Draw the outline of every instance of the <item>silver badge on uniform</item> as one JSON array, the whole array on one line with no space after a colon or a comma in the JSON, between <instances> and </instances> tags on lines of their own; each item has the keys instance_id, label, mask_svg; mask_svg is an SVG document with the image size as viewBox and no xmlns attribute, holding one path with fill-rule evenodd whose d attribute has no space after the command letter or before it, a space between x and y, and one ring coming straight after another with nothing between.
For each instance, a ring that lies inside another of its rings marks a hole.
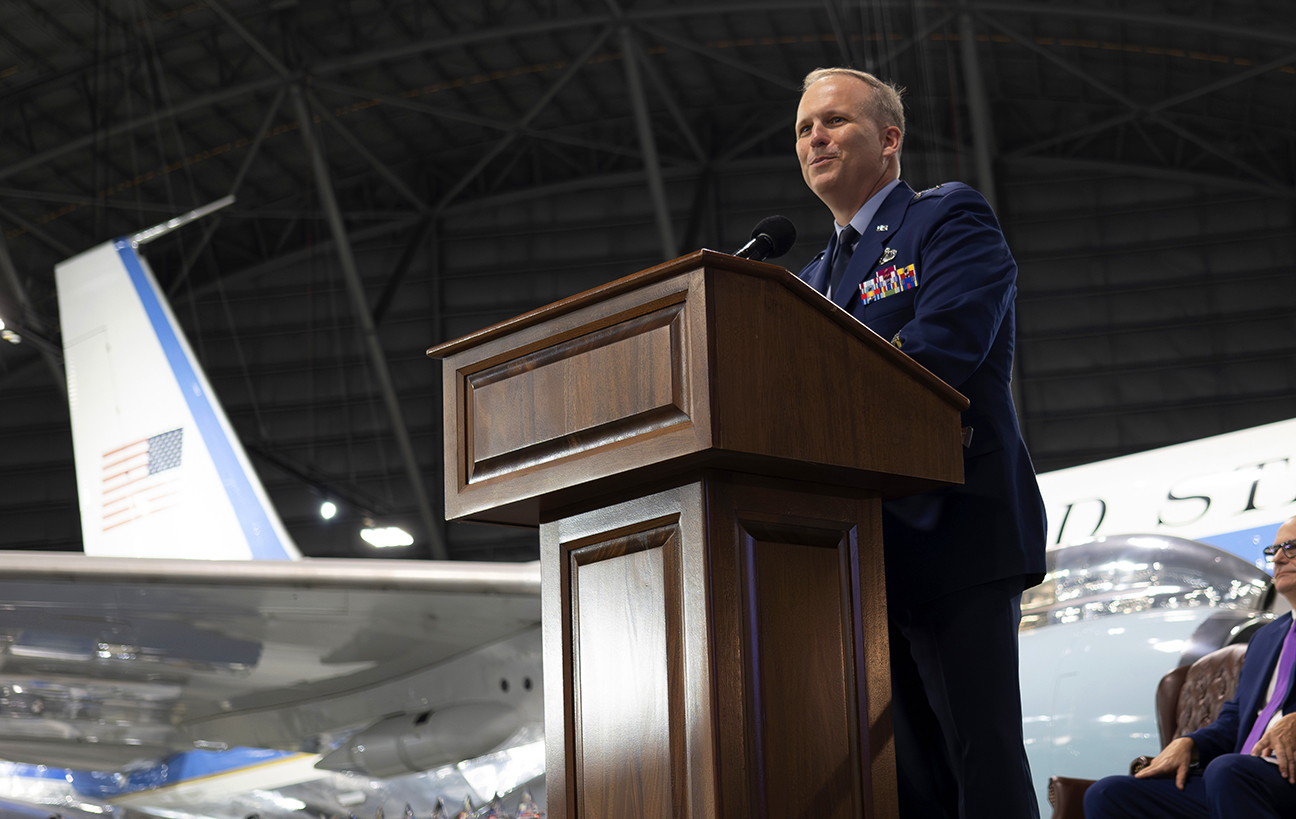
<instances>
[{"instance_id":1,"label":"silver badge on uniform","mask_svg":"<svg viewBox=\"0 0 1296 819\"><path fill-rule=\"evenodd\" d=\"M894 259L898 252L893 248L887 247L878 263L879 264L885 264Z\"/></svg>"}]
</instances>

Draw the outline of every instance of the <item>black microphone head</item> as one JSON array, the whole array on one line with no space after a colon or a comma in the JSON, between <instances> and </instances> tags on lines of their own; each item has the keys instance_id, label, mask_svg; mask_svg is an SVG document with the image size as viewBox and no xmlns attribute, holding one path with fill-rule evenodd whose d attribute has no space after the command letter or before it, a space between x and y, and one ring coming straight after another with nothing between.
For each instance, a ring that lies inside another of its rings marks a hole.
<instances>
[{"instance_id":1,"label":"black microphone head","mask_svg":"<svg viewBox=\"0 0 1296 819\"><path fill-rule=\"evenodd\" d=\"M767 241L759 242L760 246L768 243L768 247L761 246L762 253L758 256L754 254L748 257L760 260L782 256L790 250L796 239L797 230L789 218L779 215L767 217L759 222L752 231L752 239L757 240L763 238Z\"/></svg>"}]
</instances>

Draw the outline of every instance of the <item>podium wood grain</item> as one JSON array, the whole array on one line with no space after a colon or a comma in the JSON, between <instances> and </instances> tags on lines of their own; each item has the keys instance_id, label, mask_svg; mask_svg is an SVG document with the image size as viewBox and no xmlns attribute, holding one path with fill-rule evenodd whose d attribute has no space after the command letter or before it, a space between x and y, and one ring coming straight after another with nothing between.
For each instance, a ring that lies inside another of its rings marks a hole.
<instances>
[{"instance_id":1,"label":"podium wood grain","mask_svg":"<svg viewBox=\"0 0 1296 819\"><path fill-rule=\"evenodd\" d=\"M892 817L896 816L883 569L879 551L870 547L879 537L878 501L824 488L715 471L688 485L541 525L544 582L559 592L545 597L546 736L568 741L547 743L550 816Z\"/></svg>"},{"instance_id":2,"label":"podium wood grain","mask_svg":"<svg viewBox=\"0 0 1296 819\"><path fill-rule=\"evenodd\" d=\"M447 518L541 526L548 811L553 817L896 817L880 500L962 480L959 415L967 400L782 269L701 250L436 348L428 354L444 358Z\"/></svg>"},{"instance_id":3,"label":"podium wood grain","mask_svg":"<svg viewBox=\"0 0 1296 819\"><path fill-rule=\"evenodd\" d=\"M529 525L593 498L635 493L640 486L706 467L852 486L891 498L963 480L958 416L967 399L783 269L703 250L431 349L429 355L444 358L445 470L447 518Z\"/></svg>"}]
</instances>

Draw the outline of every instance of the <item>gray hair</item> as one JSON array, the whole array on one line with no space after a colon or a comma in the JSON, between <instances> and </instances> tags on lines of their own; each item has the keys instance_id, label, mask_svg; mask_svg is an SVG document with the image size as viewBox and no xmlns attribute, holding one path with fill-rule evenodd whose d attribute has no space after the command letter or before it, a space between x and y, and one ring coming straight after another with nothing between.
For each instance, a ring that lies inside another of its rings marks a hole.
<instances>
[{"instance_id":1,"label":"gray hair","mask_svg":"<svg viewBox=\"0 0 1296 819\"><path fill-rule=\"evenodd\" d=\"M876 123L883 126L895 126L900 129L902 140L905 132L905 117L901 97L905 89L890 82L884 81L864 71L842 67L818 68L806 75L802 85L802 96L815 83L828 77L842 75L856 78L869 85L873 90L865 104L864 113Z\"/></svg>"}]
</instances>

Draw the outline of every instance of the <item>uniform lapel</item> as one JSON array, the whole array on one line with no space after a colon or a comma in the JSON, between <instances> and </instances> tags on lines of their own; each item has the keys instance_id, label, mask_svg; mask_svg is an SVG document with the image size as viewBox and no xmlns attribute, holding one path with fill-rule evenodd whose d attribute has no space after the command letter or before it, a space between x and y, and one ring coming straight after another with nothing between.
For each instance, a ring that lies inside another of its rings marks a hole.
<instances>
[{"instance_id":1,"label":"uniform lapel","mask_svg":"<svg viewBox=\"0 0 1296 819\"><path fill-rule=\"evenodd\" d=\"M833 257L837 242L836 234L834 230L827 248L817 261L805 271L804 280L821 294L826 291L830 273L830 261Z\"/></svg>"},{"instance_id":2,"label":"uniform lapel","mask_svg":"<svg viewBox=\"0 0 1296 819\"><path fill-rule=\"evenodd\" d=\"M869 226L863 231L839 288L833 295L832 301L844 309L858 293L859 285L873 270L886 245L899 229L909 205L913 201L914 191L902 181L882 203ZM877 226L885 226L887 230L879 231Z\"/></svg>"}]
</instances>

